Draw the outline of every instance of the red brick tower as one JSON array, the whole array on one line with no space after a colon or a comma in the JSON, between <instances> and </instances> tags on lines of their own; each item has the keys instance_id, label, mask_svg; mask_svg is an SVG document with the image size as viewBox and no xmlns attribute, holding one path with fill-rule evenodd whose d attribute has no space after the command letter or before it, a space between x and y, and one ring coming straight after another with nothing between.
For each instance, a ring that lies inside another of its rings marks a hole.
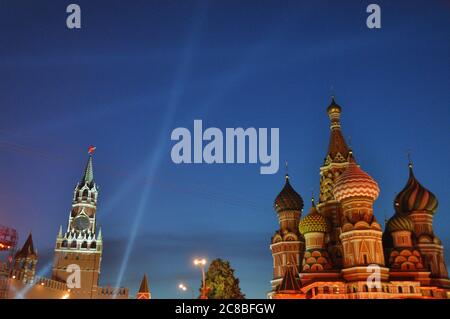
<instances>
[{"instance_id":1,"label":"red brick tower","mask_svg":"<svg viewBox=\"0 0 450 319\"><path fill-rule=\"evenodd\" d=\"M74 274L79 266L79 282L76 276L71 276L76 281L71 281L71 294L72 298L93 298L97 294L102 254L102 240L101 229L97 234L96 212L96 208L98 196L98 189L94 179L92 154L90 154L81 180L75 187L72 204L72 208L70 213L66 232L63 232L61 227L57 237L55 249L52 279L66 282L69 275ZM68 266L72 271L68 272Z\"/></svg>"}]
</instances>

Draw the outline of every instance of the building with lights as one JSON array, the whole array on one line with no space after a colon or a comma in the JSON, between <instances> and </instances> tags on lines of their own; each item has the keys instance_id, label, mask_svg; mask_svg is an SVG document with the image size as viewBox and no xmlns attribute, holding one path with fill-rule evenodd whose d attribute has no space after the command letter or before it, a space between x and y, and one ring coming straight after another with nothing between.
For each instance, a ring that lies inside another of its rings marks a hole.
<instances>
[{"instance_id":1,"label":"building with lights","mask_svg":"<svg viewBox=\"0 0 450 319\"><path fill-rule=\"evenodd\" d=\"M279 220L279 228L272 237L270 247L273 258L273 277L268 297L276 299L363 299L386 298L423 298L444 299L450 297L450 283L444 257L444 247L433 230L432 223L438 204L436 196L418 182L414 174L412 163L409 163L409 178L405 186L394 199L395 214L385 223L384 231L376 219L373 210L373 205L380 192L377 182L358 165L352 150L348 147L342 133L340 119L342 110L333 97L327 111L331 124L329 147L323 164L320 168L320 193L317 205L312 199L311 207L307 215L301 218L304 203L302 198L291 185L289 175L285 175L285 185L275 200L274 207Z\"/></svg>"},{"instance_id":2,"label":"building with lights","mask_svg":"<svg viewBox=\"0 0 450 319\"><path fill-rule=\"evenodd\" d=\"M92 155L90 155L81 180L75 187L67 227L65 231L60 227L56 240L51 278L44 278L36 276L36 265L38 261L38 254L34 246L31 233L21 249L12 256L9 263L0 263L0 298L53 299L128 299L128 288L121 288L101 287L99 284L103 246L103 240L101 230L97 226L96 212L98 196L98 188L94 180ZM146 289L149 297L147 278L144 276ZM146 291L141 294L147 296Z\"/></svg>"}]
</instances>

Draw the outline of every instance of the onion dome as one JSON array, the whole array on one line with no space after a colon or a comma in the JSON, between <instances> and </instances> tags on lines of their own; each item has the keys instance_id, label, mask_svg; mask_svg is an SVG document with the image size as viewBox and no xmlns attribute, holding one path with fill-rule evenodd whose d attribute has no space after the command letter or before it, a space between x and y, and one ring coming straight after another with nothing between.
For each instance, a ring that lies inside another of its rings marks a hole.
<instances>
[{"instance_id":1,"label":"onion dome","mask_svg":"<svg viewBox=\"0 0 450 319\"><path fill-rule=\"evenodd\" d=\"M334 96L330 97L332 98L331 102L327 109L327 112L329 115L333 113L340 113L341 111L341 107L335 102L335 98Z\"/></svg>"},{"instance_id":2,"label":"onion dome","mask_svg":"<svg viewBox=\"0 0 450 319\"><path fill-rule=\"evenodd\" d=\"M413 171L411 162L409 164L409 178L405 186L401 192L397 195L394 201L394 207L396 212L406 214L413 211L425 211L429 212L433 214L436 210L438 206L438 201L435 195L430 191L421 185L415 177Z\"/></svg>"},{"instance_id":3,"label":"onion dome","mask_svg":"<svg viewBox=\"0 0 450 319\"><path fill-rule=\"evenodd\" d=\"M390 219L389 220L386 225L386 230L391 233L397 231L408 231L412 232L414 230L414 226L413 223L410 218L396 214Z\"/></svg>"},{"instance_id":4,"label":"onion dome","mask_svg":"<svg viewBox=\"0 0 450 319\"><path fill-rule=\"evenodd\" d=\"M299 230L302 235L307 233L316 232L327 233L330 229L330 225L326 217L319 213L315 205L313 200L311 208L307 216L302 219L299 224Z\"/></svg>"},{"instance_id":5,"label":"onion dome","mask_svg":"<svg viewBox=\"0 0 450 319\"><path fill-rule=\"evenodd\" d=\"M279 213L283 211L293 210L301 211L303 207L303 200L300 195L296 192L290 184L289 180L289 176L290 175L286 174L285 179L285 184L283 188L276 198L274 202L274 206L275 210Z\"/></svg>"},{"instance_id":6,"label":"onion dome","mask_svg":"<svg viewBox=\"0 0 450 319\"><path fill-rule=\"evenodd\" d=\"M351 150L349 156L349 163L347 167L344 171L336 180L333 190L334 195L337 200L340 201L350 197L370 197L373 201L378 197L380 190L376 181L368 174L359 167L354 159Z\"/></svg>"}]
</instances>

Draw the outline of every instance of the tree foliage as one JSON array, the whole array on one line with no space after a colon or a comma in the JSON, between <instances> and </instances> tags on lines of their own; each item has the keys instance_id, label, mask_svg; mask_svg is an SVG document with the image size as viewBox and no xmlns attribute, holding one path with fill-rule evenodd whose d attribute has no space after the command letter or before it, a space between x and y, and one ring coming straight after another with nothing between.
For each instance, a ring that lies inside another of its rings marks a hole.
<instances>
[{"instance_id":1,"label":"tree foliage","mask_svg":"<svg viewBox=\"0 0 450 319\"><path fill-rule=\"evenodd\" d=\"M212 261L210 265L206 274L206 285L208 289L208 299L244 299L245 295L241 291L239 284L239 279L235 277L234 273L234 269L232 269L229 262L225 260L219 258Z\"/></svg>"}]
</instances>

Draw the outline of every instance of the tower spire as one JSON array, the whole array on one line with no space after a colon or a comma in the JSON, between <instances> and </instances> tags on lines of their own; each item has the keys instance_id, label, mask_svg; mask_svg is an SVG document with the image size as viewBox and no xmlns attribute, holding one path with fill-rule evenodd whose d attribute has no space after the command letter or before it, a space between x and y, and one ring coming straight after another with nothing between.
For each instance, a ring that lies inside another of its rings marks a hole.
<instances>
[{"instance_id":1,"label":"tower spire","mask_svg":"<svg viewBox=\"0 0 450 319\"><path fill-rule=\"evenodd\" d=\"M151 297L151 296L148 284L147 276L145 273L144 275L141 282L139 290L136 296L137 299L150 299Z\"/></svg>"},{"instance_id":2,"label":"tower spire","mask_svg":"<svg viewBox=\"0 0 450 319\"><path fill-rule=\"evenodd\" d=\"M85 168L82 180L82 183L92 183L94 179L93 166L93 161L92 154L90 154Z\"/></svg>"},{"instance_id":3,"label":"tower spire","mask_svg":"<svg viewBox=\"0 0 450 319\"><path fill-rule=\"evenodd\" d=\"M342 108L336 103L334 94L331 97L331 102L327 109L327 111L330 121L330 126L331 132L327 154L332 162L344 162L348 155L348 151L349 149L341 131L341 126L340 119Z\"/></svg>"}]
</instances>

